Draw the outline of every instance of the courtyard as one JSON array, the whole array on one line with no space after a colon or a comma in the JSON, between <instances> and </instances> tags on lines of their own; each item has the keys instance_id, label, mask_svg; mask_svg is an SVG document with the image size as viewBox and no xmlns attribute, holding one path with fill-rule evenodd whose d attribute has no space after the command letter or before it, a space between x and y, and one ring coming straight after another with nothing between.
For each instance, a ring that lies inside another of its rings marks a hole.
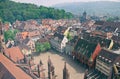
<instances>
[{"instance_id":1,"label":"courtyard","mask_svg":"<svg viewBox=\"0 0 120 79\"><path fill-rule=\"evenodd\" d=\"M45 74L47 78L48 74L48 69L46 68L48 68L47 64L48 58L49 55L50 57L50 58L55 68L55 74L57 75L56 79L63 79L63 74L64 62L68 63L67 64L67 68L70 75L70 79L83 79L84 77L85 68L82 67L80 63L72 59L73 58L69 56L64 54L61 54L57 52L51 50L51 51L43 53L42 53L39 55L34 55L34 60L35 64L38 64L40 60L41 60L45 69Z\"/></svg>"}]
</instances>

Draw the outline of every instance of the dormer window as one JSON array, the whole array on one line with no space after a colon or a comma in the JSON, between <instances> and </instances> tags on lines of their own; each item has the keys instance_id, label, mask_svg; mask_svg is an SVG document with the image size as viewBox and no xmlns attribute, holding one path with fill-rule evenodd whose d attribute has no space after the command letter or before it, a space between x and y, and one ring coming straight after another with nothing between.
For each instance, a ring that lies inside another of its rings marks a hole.
<instances>
[{"instance_id":1,"label":"dormer window","mask_svg":"<svg viewBox=\"0 0 120 79\"><path fill-rule=\"evenodd\" d=\"M103 56L102 59L105 59Z\"/></svg>"},{"instance_id":2,"label":"dormer window","mask_svg":"<svg viewBox=\"0 0 120 79\"><path fill-rule=\"evenodd\" d=\"M100 56L99 56L100 58L102 57Z\"/></svg>"},{"instance_id":3,"label":"dormer window","mask_svg":"<svg viewBox=\"0 0 120 79\"><path fill-rule=\"evenodd\" d=\"M108 61L108 59L104 59L107 61Z\"/></svg>"},{"instance_id":4,"label":"dormer window","mask_svg":"<svg viewBox=\"0 0 120 79\"><path fill-rule=\"evenodd\" d=\"M109 64L110 63L113 61L109 60Z\"/></svg>"},{"instance_id":5,"label":"dormer window","mask_svg":"<svg viewBox=\"0 0 120 79\"><path fill-rule=\"evenodd\" d=\"M116 64L118 67L119 63L119 62L117 62Z\"/></svg>"}]
</instances>

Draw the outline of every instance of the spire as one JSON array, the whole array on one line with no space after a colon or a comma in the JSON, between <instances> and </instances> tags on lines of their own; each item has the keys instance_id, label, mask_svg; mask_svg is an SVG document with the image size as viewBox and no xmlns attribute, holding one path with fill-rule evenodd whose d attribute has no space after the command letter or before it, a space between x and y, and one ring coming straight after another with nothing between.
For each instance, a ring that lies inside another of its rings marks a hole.
<instances>
[{"instance_id":1,"label":"spire","mask_svg":"<svg viewBox=\"0 0 120 79\"><path fill-rule=\"evenodd\" d=\"M55 71L55 67L53 65L51 61L50 56L48 56L48 79L56 79Z\"/></svg>"},{"instance_id":2,"label":"spire","mask_svg":"<svg viewBox=\"0 0 120 79\"><path fill-rule=\"evenodd\" d=\"M48 58L48 79L51 79L51 60L49 55Z\"/></svg>"},{"instance_id":3,"label":"spire","mask_svg":"<svg viewBox=\"0 0 120 79\"><path fill-rule=\"evenodd\" d=\"M66 66L66 61L64 64L63 75L63 79L69 79L69 73Z\"/></svg>"},{"instance_id":4,"label":"spire","mask_svg":"<svg viewBox=\"0 0 120 79\"><path fill-rule=\"evenodd\" d=\"M66 62L64 62L64 69L66 69Z\"/></svg>"},{"instance_id":5,"label":"spire","mask_svg":"<svg viewBox=\"0 0 120 79\"><path fill-rule=\"evenodd\" d=\"M37 65L38 71L38 76L40 79L40 70L39 66L40 68L39 64Z\"/></svg>"},{"instance_id":6,"label":"spire","mask_svg":"<svg viewBox=\"0 0 120 79\"><path fill-rule=\"evenodd\" d=\"M87 79L88 71L88 69L85 70L84 79Z\"/></svg>"},{"instance_id":7,"label":"spire","mask_svg":"<svg viewBox=\"0 0 120 79\"><path fill-rule=\"evenodd\" d=\"M48 64L51 65L51 60L49 55L48 58Z\"/></svg>"},{"instance_id":8,"label":"spire","mask_svg":"<svg viewBox=\"0 0 120 79\"><path fill-rule=\"evenodd\" d=\"M41 58L39 63L40 65L40 66L44 64L42 63Z\"/></svg>"}]
</instances>

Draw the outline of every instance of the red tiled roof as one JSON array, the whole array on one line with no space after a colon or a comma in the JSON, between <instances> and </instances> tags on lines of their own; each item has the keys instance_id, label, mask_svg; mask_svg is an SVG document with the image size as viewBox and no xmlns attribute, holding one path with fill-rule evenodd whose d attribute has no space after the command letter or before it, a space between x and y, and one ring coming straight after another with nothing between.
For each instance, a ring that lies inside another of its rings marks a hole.
<instances>
[{"instance_id":1,"label":"red tiled roof","mask_svg":"<svg viewBox=\"0 0 120 79\"><path fill-rule=\"evenodd\" d=\"M30 34L27 36L31 37L38 36L40 35L40 32L38 31L33 31L28 33Z\"/></svg>"},{"instance_id":2,"label":"red tiled roof","mask_svg":"<svg viewBox=\"0 0 120 79\"><path fill-rule=\"evenodd\" d=\"M27 35L28 37L28 32L22 32L21 34L23 39L26 39Z\"/></svg>"},{"instance_id":3,"label":"red tiled roof","mask_svg":"<svg viewBox=\"0 0 120 79\"><path fill-rule=\"evenodd\" d=\"M9 77L9 78L4 78L4 79L10 79L10 77L13 77L14 75L15 79L33 79L8 59L4 55L0 54L0 63L2 64L0 66L2 66L3 67L3 69L6 69L7 72L1 73L1 71L3 71L2 69L0 70L0 74L3 74L3 75L1 75L2 76L6 75L7 77ZM9 71L9 74L8 74L8 71ZM8 76L8 75L10 75ZM9 76L11 76L9 77ZM4 66L4 67L3 66ZM5 71L5 70L4 70Z\"/></svg>"},{"instance_id":4,"label":"red tiled roof","mask_svg":"<svg viewBox=\"0 0 120 79\"><path fill-rule=\"evenodd\" d=\"M15 62L17 62L17 60L22 60L24 57L18 46L16 47L14 47L5 49L5 51L4 51L6 56L10 57L12 61L13 60Z\"/></svg>"}]
</instances>

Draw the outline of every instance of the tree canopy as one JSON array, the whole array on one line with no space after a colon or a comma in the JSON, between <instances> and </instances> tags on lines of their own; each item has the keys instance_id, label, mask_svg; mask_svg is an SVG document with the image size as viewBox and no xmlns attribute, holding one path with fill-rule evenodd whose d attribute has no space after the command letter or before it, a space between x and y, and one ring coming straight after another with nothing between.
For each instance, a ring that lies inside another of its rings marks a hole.
<instances>
[{"instance_id":1,"label":"tree canopy","mask_svg":"<svg viewBox=\"0 0 120 79\"><path fill-rule=\"evenodd\" d=\"M6 43L8 40L14 40L16 35L16 33L20 32L19 31L15 29L16 30L9 30L4 32L4 37Z\"/></svg>"},{"instance_id":2,"label":"tree canopy","mask_svg":"<svg viewBox=\"0 0 120 79\"><path fill-rule=\"evenodd\" d=\"M69 41L73 39L73 38L70 34L70 32L68 32L67 37Z\"/></svg>"},{"instance_id":3,"label":"tree canopy","mask_svg":"<svg viewBox=\"0 0 120 79\"><path fill-rule=\"evenodd\" d=\"M50 49L51 47L50 43L48 42L41 43L37 42L35 44L35 48L37 53L43 52Z\"/></svg>"},{"instance_id":4,"label":"tree canopy","mask_svg":"<svg viewBox=\"0 0 120 79\"><path fill-rule=\"evenodd\" d=\"M66 12L63 10L56 9L49 7L48 9L48 7L33 5L35 4L20 3L15 2L7 0L0 0L0 17L3 21L14 22L16 20L21 20L25 21L23 20L34 19L42 19L46 18L57 19L65 19L69 18L68 19L73 17L73 15L71 13L67 12Z\"/></svg>"}]
</instances>

